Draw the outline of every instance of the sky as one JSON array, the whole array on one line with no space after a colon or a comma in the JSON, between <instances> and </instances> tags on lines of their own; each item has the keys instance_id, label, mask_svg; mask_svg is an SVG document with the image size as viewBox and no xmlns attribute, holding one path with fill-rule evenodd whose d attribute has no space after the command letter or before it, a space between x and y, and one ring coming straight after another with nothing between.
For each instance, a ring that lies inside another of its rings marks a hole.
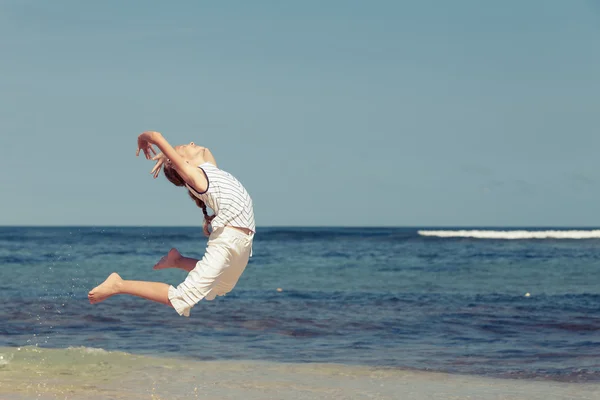
<instances>
[{"instance_id":1,"label":"sky","mask_svg":"<svg viewBox=\"0 0 600 400\"><path fill-rule=\"evenodd\" d=\"M588 0L476 1L259 1L160 1L0 0L0 225L202 225L202 214L183 189L173 186L162 175L154 181L149 173L154 163L135 156L137 134L156 129L172 144L197 143L211 148L221 168L232 173L246 186L254 201L257 226L600 226L600 177L598 155L600 148L600 2Z\"/></svg>"}]
</instances>

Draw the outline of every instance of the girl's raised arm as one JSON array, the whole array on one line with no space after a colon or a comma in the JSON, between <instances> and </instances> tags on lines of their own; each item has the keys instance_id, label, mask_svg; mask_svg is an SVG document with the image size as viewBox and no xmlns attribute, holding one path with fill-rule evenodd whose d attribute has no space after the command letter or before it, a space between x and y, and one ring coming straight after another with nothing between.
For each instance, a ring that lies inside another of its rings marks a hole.
<instances>
[{"instance_id":1,"label":"girl's raised arm","mask_svg":"<svg viewBox=\"0 0 600 400\"><path fill-rule=\"evenodd\" d=\"M159 132L151 131L147 131L138 136L138 149L136 155L139 155L140 150L144 152L145 157L151 160L156 153L152 145L155 145L159 148L165 158L170 160L171 164L177 171L184 181L193 187L201 191L206 189L208 183L205 177L197 167L193 166L186 162Z\"/></svg>"}]
</instances>

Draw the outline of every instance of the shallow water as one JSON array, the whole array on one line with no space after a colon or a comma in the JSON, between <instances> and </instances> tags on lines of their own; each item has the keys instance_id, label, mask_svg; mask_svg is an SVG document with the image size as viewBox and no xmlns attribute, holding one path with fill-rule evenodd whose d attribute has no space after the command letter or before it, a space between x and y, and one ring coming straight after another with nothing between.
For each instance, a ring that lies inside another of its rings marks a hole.
<instances>
[{"instance_id":1,"label":"shallow water","mask_svg":"<svg viewBox=\"0 0 600 400\"><path fill-rule=\"evenodd\" d=\"M189 399L242 399L247 400L280 399L310 400L315 399L441 399L529 399L534 400L599 399L600 385L521 380L495 379L387 368L325 364L307 364L248 361L197 361L134 355L88 348L46 349L27 347L23 348L0 348L0 354L8 361L0 365L0 398L7 400L38 399L162 399L166 400Z\"/></svg>"}]
</instances>

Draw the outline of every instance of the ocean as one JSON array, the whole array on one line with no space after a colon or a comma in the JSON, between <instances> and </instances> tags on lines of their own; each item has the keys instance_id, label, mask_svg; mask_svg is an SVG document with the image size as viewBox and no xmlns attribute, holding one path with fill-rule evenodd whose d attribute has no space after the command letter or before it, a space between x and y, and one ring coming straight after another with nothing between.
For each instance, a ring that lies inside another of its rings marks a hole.
<instances>
[{"instance_id":1,"label":"ocean","mask_svg":"<svg viewBox=\"0 0 600 400\"><path fill-rule=\"evenodd\" d=\"M173 246L189 257L201 258L207 241L199 227L0 227L0 399L49 398L157 398L259 398L416 398L489 398L600 399L600 231L591 229L505 228L258 228L251 260L235 289L229 295L197 304L187 319L163 305L128 296L115 296L96 306L89 305L86 293L115 271L125 279L160 281L176 285L187 275L183 270L152 270L153 264Z\"/></svg>"}]
</instances>

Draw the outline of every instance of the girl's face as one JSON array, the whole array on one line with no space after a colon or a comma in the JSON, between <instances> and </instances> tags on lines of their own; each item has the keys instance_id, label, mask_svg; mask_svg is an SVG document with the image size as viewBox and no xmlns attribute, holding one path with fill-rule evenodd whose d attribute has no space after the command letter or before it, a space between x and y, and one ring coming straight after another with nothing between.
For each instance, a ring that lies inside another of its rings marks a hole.
<instances>
[{"instance_id":1,"label":"girl's face","mask_svg":"<svg viewBox=\"0 0 600 400\"><path fill-rule=\"evenodd\" d=\"M197 145L193 142L188 143L190 144L175 146L174 148L177 152L180 155L187 161L193 161L198 155L202 151L202 147Z\"/></svg>"}]
</instances>

